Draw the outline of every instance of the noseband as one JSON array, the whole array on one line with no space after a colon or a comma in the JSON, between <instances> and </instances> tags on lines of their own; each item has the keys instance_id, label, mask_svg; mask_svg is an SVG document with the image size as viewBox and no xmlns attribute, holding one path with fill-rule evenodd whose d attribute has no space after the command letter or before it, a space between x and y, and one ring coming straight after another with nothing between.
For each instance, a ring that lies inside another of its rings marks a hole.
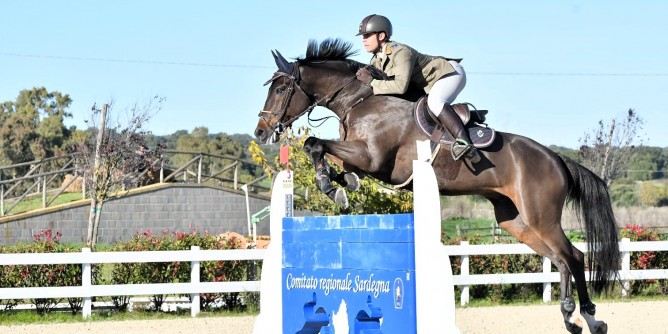
<instances>
[{"instance_id":1,"label":"noseband","mask_svg":"<svg viewBox=\"0 0 668 334\"><path fill-rule=\"evenodd\" d=\"M307 113L310 117L310 114L316 106L326 106L333 98L340 91L355 80L356 80L356 76L354 76L337 87L331 92L313 103L305 109L294 116L285 120L284 119L286 116L288 107L292 97L298 89L312 102L312 98L298 85L299 78L300 80L298 66L293 66L295 73L289 74L278 70L264 85L269 84L282 77L288 78L290 82L286 96L281 104L281 107L278 112L273 111L263 110L258 115L269 127L272 133L276 133L280 134L286 128L303 115ZM275 125L271 126L264 114L268 114L274 118L278 119Z\"/></svg>"}]
</instances>

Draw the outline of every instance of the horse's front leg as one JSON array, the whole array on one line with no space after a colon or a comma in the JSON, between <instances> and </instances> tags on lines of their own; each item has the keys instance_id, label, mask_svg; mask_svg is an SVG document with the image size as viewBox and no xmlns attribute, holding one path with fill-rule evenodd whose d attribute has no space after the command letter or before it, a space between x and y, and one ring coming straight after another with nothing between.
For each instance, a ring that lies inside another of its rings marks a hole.
<instances>
[{"instance_id":1,"label":"horse's front leg","mask_svg":"<svg viewBox=\"0 0 668 334\"><path fill-rule=\"evenodd\" d=\"M351 161L349 154L335 154L335 153L348 152L350 150L341 148L349 145L356 146L360 145L356 143L323 140L313 137L309 137L304 144L304 148L311 157L313 162L316 173L316 183L317 187L338 205L344 209L348 207L348 200L347 195L344 189L335 187L332 183L333 180L351 191L359 190L360 184L359 178L355 173L347 172L337 173L327 162L325 158L326 153L337 159L344 165L353 166L357 166L349 161ZM360 157L365 155L363 150L361 154L355 156Z\"/></svg>"}]
</instances>

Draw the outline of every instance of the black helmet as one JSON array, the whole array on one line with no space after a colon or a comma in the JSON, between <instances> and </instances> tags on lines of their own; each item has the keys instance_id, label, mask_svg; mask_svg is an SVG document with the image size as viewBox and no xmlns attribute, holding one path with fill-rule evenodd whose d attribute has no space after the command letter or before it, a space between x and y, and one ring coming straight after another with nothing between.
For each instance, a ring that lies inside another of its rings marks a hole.
<instances>
[{"instance_id":1,"label":"black helmet","mask_svg":"<svg viewBox=\"0 0 668 334\"><path fill-rule=\"evenodd\" d=\"M392 25L390 21L384 16L373 14L364 18L361 22L359 26L359 31L356 36L362 35L368 33L386 32L388 40L392 34Z\"/></svg>"}]
</instances>

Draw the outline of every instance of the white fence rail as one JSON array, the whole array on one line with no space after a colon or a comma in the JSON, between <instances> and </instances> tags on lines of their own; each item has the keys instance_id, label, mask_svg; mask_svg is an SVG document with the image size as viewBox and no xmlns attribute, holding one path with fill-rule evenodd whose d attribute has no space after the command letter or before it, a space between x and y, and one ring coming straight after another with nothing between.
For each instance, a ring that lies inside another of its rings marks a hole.
<instances>
[{"instance_id":1,"label":"white fence rail","mask_svg":"<svg viewBox=\"0 0 668 334\"><path fill-rule=\"evenodd\" d=\"M450 256L461 256L461 275L453 275L454 285L461 286L462 290L460 298L461 306L470 303L469 285L493 284L538 283L543 283L543 301L548 303L551 299L551 284L560 282L560 273L551 271L551 261L543 256L543 272L539 273L478 274L470 275L470 256L479 255L526 254L537 254L524 244L469 245L467 241L459 245L452 245L444 246ZM668 268L659 269L635 270L630 270L630 252L659 251L668 251L668 241L648 241L632 242L627 238L623 238L619 244L622 259L621 268L618 272L623 285L622 296L626 296L630 280L668 279ZM585 243L575 243L574 245L583 252L587 252L587 247ZM590 272L585 272L588 280Z\"/></svg>"},{"instance_id":2,"label":"white fence rail","mask_svg":"<svg viewBox=\"0 0 668 334\"><path fill-rule=\"evenodd\" d=\"M87 248L83 248L81 253L40 253L18 254L0 254L0 265L72 264L82 264L82 286L52 287L0 288L0 299L57 298L74 297L83 298L82 312L84 318L90 317L92 309L91 297L108 296L120 296L168 294L191 294L191 315L196 316L200 310L200 293L219 293L260 291L259 281L200 282L200 261L224 261L263 260L265 250L200 250L198 246L193 246L191 250L177 251L117 252L92 252ZM116 263L177 262L191 262L191 283L132 284L122 285L92 285L91 274L91 264Z\"/></svg>"},{"instance_id":3,"label":"white fence rail","mask_svg":"<svg viewBox=\"0 0 668 334\"><path fill-rule=\"evenodd\" d=\"M163 294L191 294L191 315L195 316L200 312L199 303L199 293L220 293L260 291L259 281L213 282L200 282L199 271L201 261L221 261L260 260L264 258L265 250L201 250L195 246L190 250L182 251L114 252L91 252L86 247L79 253L41 253L19 254L0 254L0 265L71 264L82 264L82 286L56 287L0 288L0 299L57 298L74 297L83 298L83 317L90 317L92 308L91 298L101 296L133 296ZM470 275L470 255L535 254L527 245L519 244L470 245L466 241L461 244L444 246L450 256L461 256L461 274L453 276L454 284L462 287L461 304L466 306L470 302L469 285L488 284L543 283L543 300L547 303L551 298L551 284L560 282L559 272L551 272L551 262L543 256L543 272L538 273L490 274ZM191 262L191 283L181 283L110 285L92 285L91 274L91 264L117 263L171 262ZM625 238L619 243L622 254L622 263L619 275L626 288L631 280L660 279L668 279L668 268L645 270L630 270L630 252L655 251L668 251L668 241L659 241L631 242ZM585 253L587 249L584 243L575 243L576 247Z\"/></svg>"}]
</instances>

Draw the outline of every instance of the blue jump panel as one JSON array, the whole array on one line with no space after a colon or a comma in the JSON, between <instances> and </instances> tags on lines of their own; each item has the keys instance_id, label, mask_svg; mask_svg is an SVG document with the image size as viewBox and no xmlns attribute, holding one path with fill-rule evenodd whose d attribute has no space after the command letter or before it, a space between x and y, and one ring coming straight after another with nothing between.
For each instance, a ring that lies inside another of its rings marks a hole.
<instances>
[{"instance_id":1,"label":"blue jump panel","mask_svg":"<svg viewBox=\"0 0 668 334\"><path fill-rule=\"evenodd\" d=\"M408 334L416 332L415 297L414 214L393 215L368 215L325 217L288 217L283 219L283 254L282 259L283 299L283 333L314 334L350 333L357 334Z\"/></svg>"}]
</instances>

